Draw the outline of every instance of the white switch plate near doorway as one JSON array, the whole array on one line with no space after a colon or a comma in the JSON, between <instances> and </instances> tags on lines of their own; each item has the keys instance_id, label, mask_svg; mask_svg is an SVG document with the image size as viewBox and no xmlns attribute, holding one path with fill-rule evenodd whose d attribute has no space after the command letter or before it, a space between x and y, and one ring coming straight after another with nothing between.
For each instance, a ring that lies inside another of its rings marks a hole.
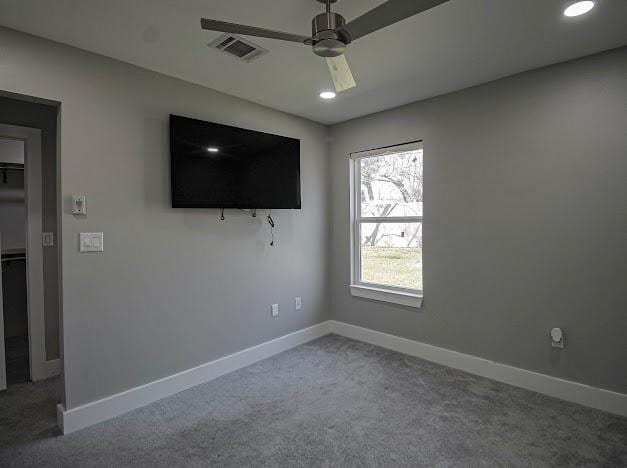
<instances>
[{"instance_id":1,"label":"white switch plate near doorway","mask_svg":"<svg viewBox=\"0 0 627 468\"><path fill-rule=\"evenodd\" d=\"M77 215L86 215L86 199L85 195L72 195L72 214Z\"/></svg>"},{"instance_id":2,"label":"white switch plate near doorway","mask_svg":"<svg viewBox=\"0 0 627 468\"><path fill-rule=\"evenodd\" d=\"M103 252L103 233L101 232L86 233L80 232L80 246L79 248L80 252Z\"/></svg>"},{"instance_id":3,"label":"white switch plate near doorway","mask_svg":"<svg viewBox=\"0 0 627 468\"><path fill-rule=\"evenodd\" d=\"M43 232L42 235L42 245L45 247L50 247L54 246L54 233L52 232Z\"/></svg>"}]
</instances>

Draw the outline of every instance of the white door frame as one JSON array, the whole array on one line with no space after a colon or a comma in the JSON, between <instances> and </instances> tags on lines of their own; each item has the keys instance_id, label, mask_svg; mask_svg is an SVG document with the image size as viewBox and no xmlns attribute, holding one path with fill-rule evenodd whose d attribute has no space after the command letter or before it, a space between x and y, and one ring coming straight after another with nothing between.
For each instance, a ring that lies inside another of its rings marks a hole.
<instances>
[{"instance_id":1,"label":"white door frame","mask_svg":"<svg viewBox=\"0 0 627 468\"><path fill-rule=\"evenodd\" d=\"M29 347L30 378L34 381L44 379L54 375L46 360L45 339L44 290L42 233L42 172L41 149L41 130L34 128L0 124L0 137L15 139L24 141L24 172L26 223L26 248L27 296Z\"/></svg>"}]
</instances>

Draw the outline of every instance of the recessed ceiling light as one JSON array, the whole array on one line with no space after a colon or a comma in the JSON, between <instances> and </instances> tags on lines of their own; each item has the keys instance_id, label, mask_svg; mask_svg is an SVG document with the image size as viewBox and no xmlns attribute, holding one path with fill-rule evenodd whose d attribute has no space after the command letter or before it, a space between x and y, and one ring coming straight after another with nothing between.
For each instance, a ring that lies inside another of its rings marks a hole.
<instances>
[{"instance_id":1,"label":"recessed ceiling light","mask_svg":"<svg viewBox=\"0 0 627 468\"><path fill-rule=\"evenodd\" d=\"M587 13L594 8L595 2L591 0L585 1L580 1L573 3L567 7L564 11L564 15L568 17L574 17L582 15Z\"/></svg>"},{"instance_id":2,"label":"recessed ceiling light","mask_svg":"<svg viewBox=\"0 0 627 468\"><path fill-rule=\"evenodd\" d=\"M212 153L216 153L220 150L216 147L209 147L208 146L207 151Z\"/></svg>"},{"instance_id":3,"label":"recessed ceiling light","mask_svg":"<svg viewBox=\"0 0 627 468\"><path fill-rule=\"evenodd\" d=\"M319 96L323 99L332 99L336 97L336 93L332 91L322 91Z\"/></svg>"}]
</instances>

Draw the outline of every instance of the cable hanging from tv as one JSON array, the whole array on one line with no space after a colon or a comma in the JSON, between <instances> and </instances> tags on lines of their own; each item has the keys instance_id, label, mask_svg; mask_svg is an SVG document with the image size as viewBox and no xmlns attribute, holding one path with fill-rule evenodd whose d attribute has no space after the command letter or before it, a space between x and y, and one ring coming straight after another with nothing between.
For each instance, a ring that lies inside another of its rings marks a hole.
<instances>
[{"instance_id":1,"label":"cable hanging from tv","mask_svg":"<svg viewBox=\"0 0 627 468\"><path fill-rule=\"evenodd\" d=\"M274 233L275 223L272 217L271 216L272 211L270 210L268 216L267 214L267 219L269 226L270 224L271 237L271 241L270 246L274 246Z\"/></svg>"},{"instance_id":2,"label":"cable hanging from tv","mask_svg":"<svg viewBox=\"0 0 627 468\"><path fill-rule=\"evenodd\" d=\"M269 246L274 246L274 236L275 222L272 217L272 210L270 209L266 219L270 227L271 241ZM253 218L257 218L257 209L253 209L247 210L243 209L239 209L240 211L245 212L249 212ZM225 208L220 208L220 220L223 221L226 219L224 214Z\"/></svg>"}]
</instances>

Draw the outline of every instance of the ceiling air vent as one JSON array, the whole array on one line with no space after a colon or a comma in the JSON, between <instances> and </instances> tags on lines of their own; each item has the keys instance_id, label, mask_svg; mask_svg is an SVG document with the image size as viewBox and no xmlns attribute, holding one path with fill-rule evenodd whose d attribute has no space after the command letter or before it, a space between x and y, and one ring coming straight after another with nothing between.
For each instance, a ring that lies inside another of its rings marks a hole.
<instances>
[{"instance_id":1,"label":"ceiling air vent","mask_svg":"<svg viewBox=\"0 0 627 468\"><path fill-rule=\"evenodd\" d=\"M269 52L269 51L241 37L231 34L224 34L208 44L209 47L214 48L233 56L245 62L250 62Z\"/></svg>"}]
</instances>

